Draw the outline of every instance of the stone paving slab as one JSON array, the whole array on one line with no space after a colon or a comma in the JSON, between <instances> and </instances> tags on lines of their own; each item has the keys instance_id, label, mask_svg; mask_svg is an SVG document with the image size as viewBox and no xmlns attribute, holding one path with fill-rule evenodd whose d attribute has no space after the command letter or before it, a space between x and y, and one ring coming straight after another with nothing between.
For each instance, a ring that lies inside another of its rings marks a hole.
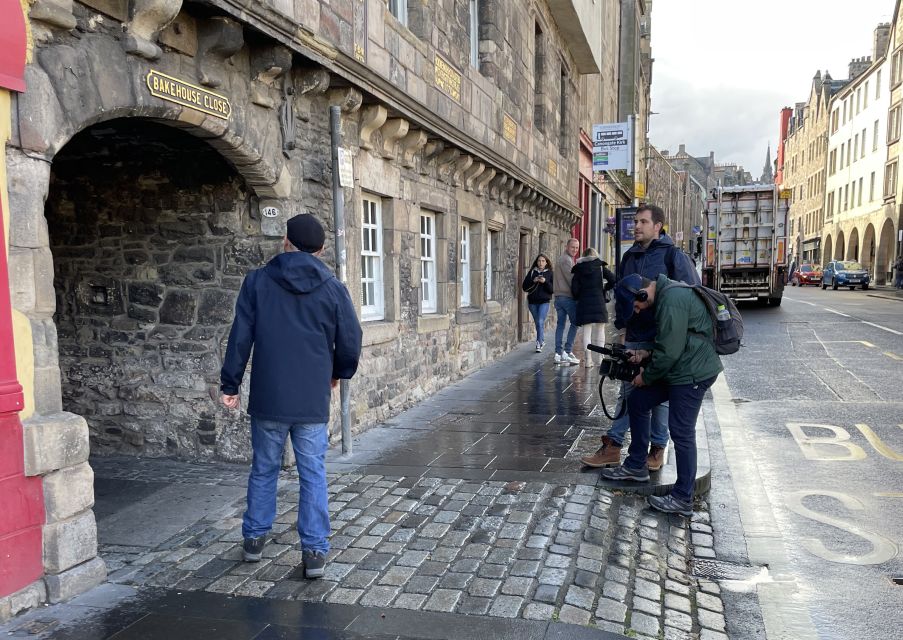
<instances>
[{"instance_id":1,"label":"stone paving slab","mask_svg":"<svg viewBox=\"0 0 903 640\"><path fill-rule=\"evenodd\" d=\"M280 482L276 522L262 562L250 564L240 561L240 518L245 504L242 496L215 514L207 514L155 547L104 545L101 550L113 583L137 587L161 587L281 600L453 614L502 619L558 621L640 637L690 638L704 629L718 633L724 617L717 593L706 592L701 602L695 595L701 591L687 569L695 546L710 549L711 533L704 510L691 522L650 511L639 497L612 492L591 484L480 480L331 473L329 479L332 545L325 579L310 582L301 578L296 522L298 493L295 476L285 472ZM160 476L215 491L218 480L231 485L246 470L176 462L107 458L94 461L98 478L149 478L147 467L154 465Z\"/></svg>"}]
</instances>

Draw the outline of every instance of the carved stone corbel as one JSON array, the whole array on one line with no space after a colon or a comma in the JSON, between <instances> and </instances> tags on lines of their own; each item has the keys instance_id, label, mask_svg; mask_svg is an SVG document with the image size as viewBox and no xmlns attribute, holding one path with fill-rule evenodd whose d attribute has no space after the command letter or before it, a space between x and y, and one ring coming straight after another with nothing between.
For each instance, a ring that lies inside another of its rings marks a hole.
<instances>
[{"instance_id":1,"label":"carved stone corbel","mask_svg":"<svg viewBox=\"0 0 903 640\"><path fill-rule=\"evenodd\" d=\"M425 131L417 129L411 130L409 129L408 133L400 140L401 152L401 162L404 167L414 167L414 155L427 144L428 137Z\"/></svg>"},{"instance_id":2,"label":"carved stone corbel","mask_svg":"<svg viewBox=\"0 0 903 640\"><path fill-rule=\"evenodd\" d=\"M272 95L274 89L279 85L277 81L291 69L292 63L292 51L281 45L272 44L265 46L251 48L250 57L250 66L252 78L251 89L251 101L255 104L268 108L275 108L275 102Z\"/></svg>"},{"instance_id":3,"label":"carved stone corbel","mask_svg":"<svg viewBox=\"0 0 903 640\"><path fill-rule=\"evenodd\" d=\"M525 183L517 183L514 187L509 193L507 199L507 205L514 205L517 198L519 194L523 191L525 187Z\"/></svg>"},{"instance_id":4,"label":"carved stone corbel","mask_svg":"<svg viewBox=\"0 0 903 640\"><path fill-rule=\"evenodd\" d=\"M526 185L525 184L523 189L514 199L514 206L515 210L521 210L526 209L527 202L528 202L534 190Z\"/></svg>"},{"instance_id":5,"label":"carved stone corbel","mask_svg":"<svg viewBox=\"0 0 903 640\"><path fill-rule=\"evenodd\" d=\"M491 200L498 200L501 189L508 180L508 176L504 173L500 173L494 178L489 186L488 195Z\"/></svg>"},{"instance_id":6,"label":"carved stone corbel","mask_svg":"<svg viewBox=\"0 0 903 640\"><path fill-rule=\"evenodd\" d=\"M483 196L489 185L494 179L496 177L497 171L495 168L489 167L479 178L474 187L474 193L478 196Z\"/></svg>"},{"instance_id":7,"label":"carved stone corbel","mask_svg":"<svg viewBox=\"0 0 903 640\"><path fill-rule=\"evenodd\" d=\"M509 176L507 180L500 185L497 199L498 203L503 205L507 203L508 197L510 193L513 189L516 183L516 179Z\"/></svg>"},{"instance_id":8,"label":"carved stone corbel","mask_svg":"<svg viewBox=\"0 0 903 640\"><path fill-rule=\"evenodd\" d=\"M464 187L466 191L473 191L476 180L486 169L485 163L477 161L464 173Z\"/></svg>"},{"instance_id":9,"label":"carved stone corbel","mask_svg":"<svg viewBox=\"0 0 903 640\"><path fill-rule=\"evenodd\" d=\"M464 173L473 165L474 161L473 157L469 155L464 155L455 162L455 165L451 175L453 184L455 186L462 186L464 182Z\"/></svg>"},{"instance_id":10,"label":"carved stone corbel","mask_svg":"<svg viewBox=\"0 0 903 640\"><path fill-rule=\"evenodd\" d=\"M244 44L242 25L236 21L224 16L214 16L200 22L198 37L197 70L200 84L211 87L220 87L223 83L220 67L226 60L236 54Z\"/></svg>"},{"instance_id":11,"label":"carved stone corbel","mask_svg":"<svg viewBox=\"0 0 903 640\"><path fill-rule=\"evenodd\" d=\"M131 53L150 60L156 60L162 55L162 51L155 41L157 34L172 22L178 14L182 5L182 0L131 0L129 8L129 20L124 26L126 33L122 43L127 53ZM61 5L60 0L55 0L52 4ZM71 2L69 2L69 9L71 14Z\"/></svg>"},{"instance_id":12,"label":"carved stone corbel","mask_svg":"<svg viewBox=\"0 0 903 640\"><path fill-rule=\"evenodd\" d=\"M444 182L448 179L456 161L461 154L461 152L458 148L451 147L443 150L436 158L436 164L438 171L438 178Z\"/></svg>"},{"instance_id":13,"label":"carved stone corbel","mask_svg":"<svg viewBox=\"0 0 903 640\"><path fill-rule=\"evenodd\" d=\"M331 79L330 73L324 69L313 69L303 72L298 78L297 84L298 92L302 95L310 94L319 95L324 95L328 90L330 85Z\"/></svg>"},{"instance_id":14,"label":"carved stone corbel","mask_svg":"<svg viewBox=\"0 0 903 640\"><path fill-rule=\"evenodd\" d=\"M343 113L353 113L359 110L362 104L362 93L358 90L352 87L332 88L328 94L328 100L330 104L339 106Z\"/></svg>"},{"instance_id":15,"label":"carved stone corbel","mask_svg":"<svg viewBox=\"0 0 903 640\"><path fill-rule=\"evenodd\" d=\"M366 107L361 111L360 132L360 146L364 149L373 149L374 145L372 138L373 133L381 127L386 121L388 114L387 110L383 105L373 104Z\"/></svg>"},{"instance_id":16,"label":"carved stone corbel","mask_svg":"<svg viewBox=\"0 0 903 640\"><path fill-rule=\"evenodd\" d=\"M386 158L395 158L395 145L408 133L410 122L402 118L394 118L386 121L380 129L382 141L380 155Z\"/></svg>"}]
</instances>

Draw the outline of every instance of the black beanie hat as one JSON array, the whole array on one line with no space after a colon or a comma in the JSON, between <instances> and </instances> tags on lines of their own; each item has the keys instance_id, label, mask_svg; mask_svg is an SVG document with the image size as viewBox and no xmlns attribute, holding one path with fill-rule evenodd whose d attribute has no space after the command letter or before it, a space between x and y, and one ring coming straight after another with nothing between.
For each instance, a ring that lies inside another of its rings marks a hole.
<instances>
[{"instance_id":1,"label":"black beanie hat","mask_svg":"<svg viewBox=\"0 0 903 640\"><path fill-rule=\"evenodd\" d=\"M316 217L310 214L301 214L293 217L288 220L286 234L287 238L292 245L299 250L310 253L314 253L320 250L324 246L325 240L325 232L321 224Z\"/></svg>"}]
</instances>

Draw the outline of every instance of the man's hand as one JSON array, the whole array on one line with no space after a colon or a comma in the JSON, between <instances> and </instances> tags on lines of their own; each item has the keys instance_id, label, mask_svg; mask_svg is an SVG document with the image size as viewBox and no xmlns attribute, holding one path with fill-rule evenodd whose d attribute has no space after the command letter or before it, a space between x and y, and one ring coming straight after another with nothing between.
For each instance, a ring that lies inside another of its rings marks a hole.
<instances>
[{"instance_id":1,"label":"man's hand","mask_svg":"<svg viewBox=\"0 0 903 640\"><path fill-rule=\"evenodd\" d=\"M331 388L334 389L338 386L339 382L339 380L337 379L331 379Z\"/></svg>"},{"instance_id":2,"label":"man's hand","mask_svg":"<svg viewBox=\"0 0 903 640\"><path fill-rule=\"evenodd\" d=\"M221 399L222 403L229 409L237 409L239 406L239 395L232 395L222 394Z\"/></svg>"},{"instance_id":3,"label":"man's hand","mask_svg":"<svg viewBox=\"0 0 903 640\"><path fill-rule=\"evenodd\" d=\"M650 357L652 352L647 350L639 349L634 350L632 349L627 351L631 356L630 361L633 363L639 363L646 359Z\"/></svg>"},{"instance_id":4,"label":"man's hand","mask_svg":"<svg viewBox=\"0 0 903 640\"><path fill-rule=\"evenodd\" d=\"M633 386L638 388L641 387L646 386L642 376L644 371L641 367L639 374L633 379L632 384Z\"/></svg>"}]
</instances>

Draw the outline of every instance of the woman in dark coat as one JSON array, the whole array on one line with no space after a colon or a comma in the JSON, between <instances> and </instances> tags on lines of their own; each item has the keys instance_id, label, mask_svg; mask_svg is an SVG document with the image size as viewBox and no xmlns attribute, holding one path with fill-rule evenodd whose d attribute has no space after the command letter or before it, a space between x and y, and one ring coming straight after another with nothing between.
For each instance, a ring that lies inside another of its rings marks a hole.
<instances>
[{"instance_id":1,"label":"woman in dark coat","mask_svg":"<svg viewBox=\"0 0 903 640\"><path fill-rule=\"evenodd\" d=\"M551 262L545 254L539 254L526 275L521 288L528 293L528 308L534 320L537 335L536 344L536 352L540 353L544 345L544 325L549 309L550 303L553 293L553 276Z\"/></svg>"},{"instance_id":2,"label":"woman in dark coat","mask_svg":"<svg viewBox=\"0 0 903 640\"><path fill-rule=\"evenodd\" d=\"M573 277L571 287L573 296L577 303L576 324L584 327L584 342L598 345L605 345L605 325L609 319L607 307L608 296L606 292L615 286L616 279L613 273L606 268L607 264L601 260L594 248L587 248L572 269ZM584 360L586 367L596 366L601 360L601 355L588 351Z\"/></svg>"}]
</instances>

